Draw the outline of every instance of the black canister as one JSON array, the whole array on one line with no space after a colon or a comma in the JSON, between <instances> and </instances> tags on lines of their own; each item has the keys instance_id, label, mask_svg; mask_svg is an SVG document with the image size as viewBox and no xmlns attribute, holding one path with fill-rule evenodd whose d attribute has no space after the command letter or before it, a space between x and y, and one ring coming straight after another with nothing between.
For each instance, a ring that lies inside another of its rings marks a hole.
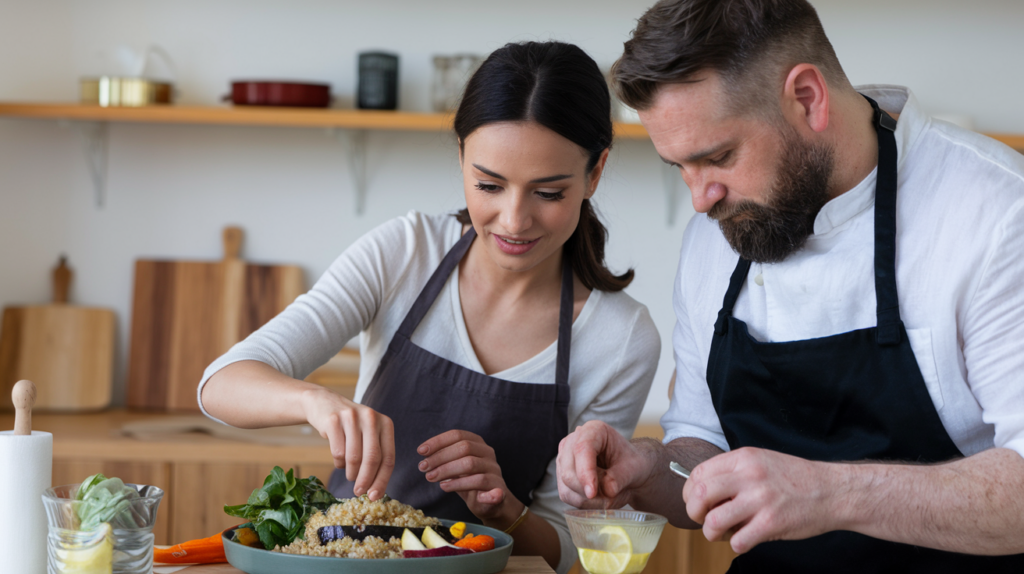
<instances>
[{"instance_id":1,"label":"black canister","mask_svg":"<svg viewBox=\"0 0 1024 574\"><path fill-rule=\"evenodd\" d=\"M393 110L397 109L398 87L398 55L381 52L365 52L358 55L358 75L357 108L364 109Z\"/></svg>"}]
</instances>

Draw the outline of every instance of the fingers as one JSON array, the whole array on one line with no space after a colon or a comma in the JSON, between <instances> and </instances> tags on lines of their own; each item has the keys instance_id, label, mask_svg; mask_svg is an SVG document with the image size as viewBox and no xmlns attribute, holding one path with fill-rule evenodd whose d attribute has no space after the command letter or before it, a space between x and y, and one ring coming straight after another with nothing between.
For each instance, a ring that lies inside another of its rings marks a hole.
<instances>
[{"instance_id":1,"label":"fingers","mask_svg":"<svg viewBox=\"0 0 1024 574\"><path fill-rule=\"evenodd\" d=\"M380 442L382 448L381 461L379 469L375 478L369 490L368 495L371 500L376 500L380 498L385 494L387 485L393 472L396 462L394 428L393 422L389 417L381 416Z\"/></svg>"},{"instance_id":2,"label":"fingers","mask_svg":"<svg viewBox=\"0 0 1024 574\"><path fill-rule=\"evenodd\" d=\"M346 436L341 426L340 417L336 416L325 428L321 433L323 437L328 439L332 456L334 461L335 468L345 468L346 440Z\"/></svg>"},{"instance_id":3,"label":"fingers","mask_svg":"<svg viewBox=\"0 0 1024 574\"><path fill-rule=\"evenodd\" d=\"M500 479L502 475L501 470L494 457L492 452L490 456L464 456L428 471L425 475L426 479L431 482L438 482L475 474L491 474Z\"/></svg>"},{"instance_id":4,"label":"fingers","mask_svg":"<svg viewBox=\"0 0 1024 574\"><path fill-rule=\"evenodd\" d=\"M474 437L483 441L478 435L467 431L457 430L450 430L431 438L423 443L417 448L417 452L423 456L428 456L456 442L463 440L468 440Z\"/></svg>"},{"instance_id":5,"label":"fingers","mask_svg":"<svg viewBox=\"0 0 1024 574\"><path fill-rule=\"evenodd\" d=\"M354 410L349 410L341 412L341 420L342 426L345 436L345 469L346 479L354 482L358 475L359 467L362 461L362 434L359 427L357 417ZM353 492L356 497L362 494L358 489L354 487Z\"/></svg>"},{"instance_id":6,"label":"fingers","mask_svg":"<svg viewBox=\"0 0 1024 574\"><path fill-rule=\"evenodd\" d=\"M504 497L504 483L500 478L493 475L485 474L476 474L443 481L439 484L440 488L446 492L456 492L479 491L479 494L487 493L489 495L500 496L499 503ZM502 495L497 495L494 491L501 491ZM487 504L493 504L493 501L488 500Z\"/></svg>"},{"instance_id":7,"label":"fingers","mask_svg":"<svg viewBox=\"0 0 1024 574\"><path fill-rule=\"evenodd\" d=\"M438 471L452 473L443 469L452 463L469 457L492 461L496 467L496 457L493 449L479 437L470 433L464 433L468 438L450 443L433 454L419 463L418 468L422 471L428 473L428 480L432 480L431 473L438 475Z\"/></svg>"},{"instance_id":8,"label":"fingers","mask_svg":"<svg viewBox=\"0 0 1024 574\"><path fill-rule=\"evenodd\" d=\"M362 461L358 468L358 474L354 484L353 492L357 495L366 492L371 500L379 499L383 494L394 466L394 451L393 428L391 420L387 417L370 409L360 409L357 413L362 439ZM390 452L390 461L385 460L386 452Z\"/></svg>"}]
</instances>

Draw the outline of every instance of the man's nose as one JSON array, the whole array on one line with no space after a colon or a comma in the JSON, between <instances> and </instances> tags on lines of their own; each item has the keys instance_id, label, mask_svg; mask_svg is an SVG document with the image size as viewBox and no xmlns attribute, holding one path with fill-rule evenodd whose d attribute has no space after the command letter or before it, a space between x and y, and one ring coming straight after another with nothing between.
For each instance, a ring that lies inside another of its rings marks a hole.
<instances>
[{"instance_id":1,"label":"man's nose","mask_svg":"<svg viewBox=\"0 0 1024 574\"><path fill-rule=\"evenodd\" d=\"M707 213L717 203L725 198L727 190L725 186L718 182L708 182L701 180L692 182L688 180L687 183L691 191L692 200L695 211L699 213Z\"/></svg>"}]
</instances>

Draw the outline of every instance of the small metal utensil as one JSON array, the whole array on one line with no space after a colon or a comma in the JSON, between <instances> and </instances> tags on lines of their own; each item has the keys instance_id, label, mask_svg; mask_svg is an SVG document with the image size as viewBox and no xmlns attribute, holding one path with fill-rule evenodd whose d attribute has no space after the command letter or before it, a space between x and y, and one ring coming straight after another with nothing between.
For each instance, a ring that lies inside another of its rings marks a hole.
<instances>
[{"instance_id":1,"label":"small metal utensil","mask_svg":"<svg viewBox=\"0 0 1024 574\"><path fill-rule=\"evenodd\" d=\"M686 479L690 478L690 470L684 467L678 463L673 461L669 466L671 471L676 474Z\"/></svg>"}]
</instances>

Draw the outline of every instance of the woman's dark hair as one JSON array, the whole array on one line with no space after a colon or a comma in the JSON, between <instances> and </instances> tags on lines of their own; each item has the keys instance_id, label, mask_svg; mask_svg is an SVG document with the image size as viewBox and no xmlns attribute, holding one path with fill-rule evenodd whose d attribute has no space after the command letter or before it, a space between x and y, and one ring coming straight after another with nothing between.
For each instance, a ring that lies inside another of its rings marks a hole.
<instances>
[{"instance_id":1,"label":"woman's dark hair","mask_svg":"<svg viewBox=\"0 0 1024 574\"><path fill-rule=\"evenodd\" d=\"M610 114L610 96L605 78L594 61L577 46L560 42L509 43L490 54L470 79L454 119L454 129L462 146L469 135L479 128L492 123L523 121L536 122L580 146L589 155L585 173L590 174L604 151L611 147L613 132ZM634 270L615 276L604 264L604 251L608 233L598 218L589 200L584 199L578 225L564 247L564 255L569 258L575 274L587 288L613 292L623 290L633 280ZM462 224L471 224L468 209L463 209L455 215Z\"/></svg>"}]
</instances>

